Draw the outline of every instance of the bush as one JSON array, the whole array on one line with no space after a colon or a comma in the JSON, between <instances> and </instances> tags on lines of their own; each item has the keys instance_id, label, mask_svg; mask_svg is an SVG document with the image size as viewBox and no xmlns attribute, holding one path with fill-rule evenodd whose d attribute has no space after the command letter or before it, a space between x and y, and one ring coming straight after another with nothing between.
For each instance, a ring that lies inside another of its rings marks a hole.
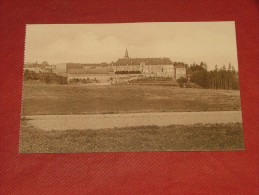
<instances>
[{"instance_id":1,"label":"bush","mask_svg":"<svg viewBox=\"0 0 259 195\"><path fill-rule=\"evenodd\" d=\"M96 79L97 78L92 79L88 78L84 79L86 78L80 78L82 79L78 78L72 78L74 79L70 79L69 82L72 83L81 83L85 84L92 83L100 83L100 80Z\"/></svg>"},{"instance_id":2,"label":"bush","mask_svg":"<svg viewBox=\"0 0 259 195\"><path fill-rule=\"evenodd\" d=\"M51 79L49 75L46 75L44 79L44 80L46 83L50 83L51 81Z\"/></svg>"},{"instance_id":3,"label":"bush","mask_svg":"<svg viewBox=\"0 0 259 195\"><path fill-rule=\"evenodd\" d=\"M33 71L27 70L25 70L24 73L24 80L39 80L39 74Z\"/></svg>"},{"instance_id":4,"label":"bush","mask_svg":"<svg viewBox=\"0 0 259 195\"><path fill-rule=\"evenodd\" d=\"M37 73L33 71L27 70L25 70L24 73L24 80L39 80L46 83L52 83L67 84L67 77L66 77L59 75L58 75L54 73L43 73L41 72Z\"/></svg>"},{"instance_id":5,"label":"bush","mask_svg":"<svg viewBox=\"0 0 259 195\"><path fill-rule=\"evenodd\" d=\"M182 88L183 87L187 87L187 83L189 84L188 80L185 78L180 78L178 79L177 80L177 81L180 87ZM189 85L188 85L189 88L191 86Z\"/></svg>"},{"instance_id":6,"label":"bush","mask_svg":"<svg viewBox=\"0 0 259 195\"><path fill-rule=\"evenodd\" d=\"M177 82L183 83L187 83L188 80L186 78L180 77L182 78L177 79Z\"/></svg>"}]
</instances>

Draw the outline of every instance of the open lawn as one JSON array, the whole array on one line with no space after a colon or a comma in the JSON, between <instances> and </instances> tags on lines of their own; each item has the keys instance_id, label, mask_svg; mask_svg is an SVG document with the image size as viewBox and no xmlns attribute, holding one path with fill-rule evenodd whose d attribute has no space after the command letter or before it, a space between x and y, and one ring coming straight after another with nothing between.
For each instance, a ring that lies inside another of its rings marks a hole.
<instances>
[{"instance_id":1,"label":"open lawn","mask_svg":"<svg viewBox=\"0 0 259 195\"><path fill-rule=\"evenodd\" d=\"M241 123L215 124L205 125L201 124L191 125L172 125L163 127L153 126L149 126L129 127L108 129L90 130L43 131L29 125L27 120L22 120L21 125L20 148L20 153L65 153L69 152L73 153L78 152L117 152L150 151L181 151L224 150L240 150L244 149L242 127Z\"/></svg>"},{"instance_id":2,"label":"open lawn","mask_svg":"<svg viewBox=\"0 0 259 195\"><path fill-rule=\"evenodd\" d=\"M134 85L110 85L106 86L80 85L69 85L47 84L36 82L24 82L23 92L22 115L53 115L76 114L107 113L119 113L142 112L161 112L184 111L225 111L240 110L240 98L239 91L229 90L195 89L193 88L181 88L169 86L151 86L132 84Z\"/></svg>"}]
</instances>

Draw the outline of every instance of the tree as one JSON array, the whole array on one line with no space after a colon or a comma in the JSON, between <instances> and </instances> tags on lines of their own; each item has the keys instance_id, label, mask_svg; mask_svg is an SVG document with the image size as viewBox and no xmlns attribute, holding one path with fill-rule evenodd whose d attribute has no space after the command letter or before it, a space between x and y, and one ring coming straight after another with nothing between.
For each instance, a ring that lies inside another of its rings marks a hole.
<instances>
[{"instance_id":1,"label":"tree","mask_svg":"<svg viewBox=\"0 0 259 195\"><path fill-rule=\"evenodd\" d=\"M191 77L191 82L193 82L199 85L203 88L222 89L228 90L233 89L239 89L238 76L238 75L235 71L235 69L233 72L233 68L230 63L227 71L225 65L218 70L218 66L216 64L214 70L210 71L208 71L205 67L204 63L199 64L201 65L191 65L192 70Z\"/></svg>"},{"instance_id":2,"label":"tree","mask_svg":"<svg viewBox=\"0 0 259 195\"><path fill-rule=\"evenodd\" d=\"M222 70L225 71L226 70L226 66L224 65L223 64Z\"/></svg>"},{"instance_id":3,"label":"tree","mask_svg":"<svg viewBox=\"0 0 259 195\"><path fill-rule=\"evenodd\" d=\"M215 65L214 71L216 71L217 73L218 69L218 65Z\"/></svg>"},{"instance_id":4,"label":"tree","mask_svg":"<svg viewBox=\"0 0 259 195\"><path fill-rule=\"evenodd\" d=\"M231 68L232 72L236 73L235 72L235 69L232 65L232 70Z\"/></svg>"},{"instance_id":5,"label":"tree","mask_svg":"<svg viewBox=\"0 0 259 195\"><path fill-rule=\"evenodd\" d=\"M230 63L229 63L228 67L228 71L231 71L232 67Z\"/></svg>"},{"instance_id":6,"label":"tree","mask_svg":"<svg viewBox=\"0 0 259 195\"><path fill-rule=\"evenodd\" d=\"M200 64L200 68L201 67L205 70L207 70L207 64L205 62L201 62Z\"/></svg>"}]
</instances>

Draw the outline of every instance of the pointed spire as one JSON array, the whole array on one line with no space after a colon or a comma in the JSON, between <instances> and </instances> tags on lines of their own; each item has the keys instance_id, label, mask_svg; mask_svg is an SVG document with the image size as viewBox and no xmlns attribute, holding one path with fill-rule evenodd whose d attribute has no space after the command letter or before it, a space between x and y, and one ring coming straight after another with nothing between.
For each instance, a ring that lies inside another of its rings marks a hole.
<instances>
[{"instance_id":1,"label":"pointed spire","mask_svg":"<svg viewBox=\"0 0 259 195\"><path fill-rule=\"evenodd\" d=\"M127 47L126 49L124 59L129 59Z\"/></svg>"}]
</instances>

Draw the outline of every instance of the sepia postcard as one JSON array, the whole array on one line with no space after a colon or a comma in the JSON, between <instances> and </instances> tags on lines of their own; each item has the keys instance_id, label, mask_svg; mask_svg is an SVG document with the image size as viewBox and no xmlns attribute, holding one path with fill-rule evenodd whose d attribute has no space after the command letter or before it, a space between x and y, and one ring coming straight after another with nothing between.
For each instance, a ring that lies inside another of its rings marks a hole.
<instances>
[{"instance_id":1,"label":"sepia postcard","mask_svg":"<svg viewBox=\"0 0 259 195\"><path fill-rule=\"evenodd\" d=\"M196 151L211 151L244 150L244 145L239 84L237 53L235 27L235 22L153 22L147 23L76 24L26 24L25 52L20 136L19 153L63 153L108 152Z\"/></svg>"}]
</instances>

